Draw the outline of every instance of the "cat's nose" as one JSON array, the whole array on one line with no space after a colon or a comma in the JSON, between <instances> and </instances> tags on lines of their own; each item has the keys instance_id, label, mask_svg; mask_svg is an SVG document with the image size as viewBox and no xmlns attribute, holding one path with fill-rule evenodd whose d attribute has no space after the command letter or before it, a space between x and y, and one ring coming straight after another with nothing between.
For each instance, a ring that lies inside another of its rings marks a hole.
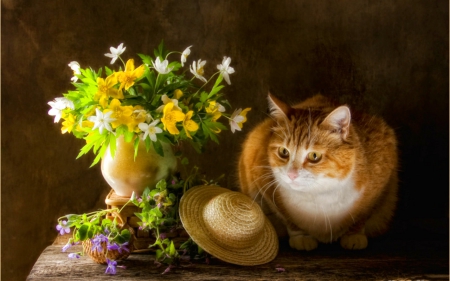
<instances>
[{"instance_id":1,"label":"cat's nose","mask_svg":"<svg viewBox=\"0 0 450 281\"><path fill-rule=\"evenodd\" d=\"M298 172L294 170L290 170L288 173L288 177L292 180L295 180L298 176Z\"/></svg>"}]
</instances>

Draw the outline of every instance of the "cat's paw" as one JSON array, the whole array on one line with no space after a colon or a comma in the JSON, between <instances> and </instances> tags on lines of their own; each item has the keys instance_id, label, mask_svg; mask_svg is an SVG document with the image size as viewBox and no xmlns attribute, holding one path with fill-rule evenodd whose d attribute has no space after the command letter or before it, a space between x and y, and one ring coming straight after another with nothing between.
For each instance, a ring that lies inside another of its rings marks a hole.
<instances>
[{"instance_id":1,"label":"cat's paw","mask_svg":"<svg viewBox=\"0 0 450 281\"><path fill-rule=\"evenodd\" d=\"M316 249L318 246L318 241L314 238L310 236L301 235L297 235L297 236L290 237L289 241L290 247L299 250L304 250L308 251Z\"/></svg>"},{"instance_id":2,"label":"cat's paw","mask_svg":"<svg viewBox=\"0 0 450 281\"><path fill-rule=\"evenodd\" d=\"M347 235L342 236L340 240L340 245L341 243L342 248L350 250L357 250L364 249L366 248L368 244L368 240L366 235L362 234L353 234L349 235L345 234Z\"/></svg>"}]
</instances>

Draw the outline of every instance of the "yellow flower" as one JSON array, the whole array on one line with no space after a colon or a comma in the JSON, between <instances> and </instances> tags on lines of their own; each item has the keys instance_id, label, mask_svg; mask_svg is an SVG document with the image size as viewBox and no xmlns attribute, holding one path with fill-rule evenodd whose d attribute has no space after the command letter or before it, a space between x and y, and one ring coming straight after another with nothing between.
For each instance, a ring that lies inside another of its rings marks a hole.
<instances>
[{"instance_id":1,"label":"yellow flower","mask_svg":"<svg viewBox=\"0 0 450 281\"><path fill-rule=\"evenodd\" d=\"M165 106L163 110L163 116L161 120L164 125L164 130L170 131L168 132L173 135L179 134L179 131L176 126L176 122L179 122L184 120L185 116L185 114L181 111L174 108L174 102L170 102L165 105Z\"/></svg>"},{"instance_id":2,"label":"yellow flower","mask_svg":"<svg viewBox=\"0 0 450 281\"><path fill-rule=\"evenodd\" d=\"M64 122L62 122L62 126L61 130L62 134L66 133L67 132L71 132L73 127L75 124L75 118L72 114L68 113L70 114L66 117Z\"/></svg>"},{"instance_id":3,"label":"yellow flower","mask_svg":"<svg viewBox=\"0 0 450 281\"><path fill-rule=\"evenodd\" d=\"M234 131L236 130L241 131L244 122L245 123L247 120L246 115L251 109L252 108L247 108L243 110L241 109L235 110L235 111L230 118L230 120L229 121L232 133L236 132Z\"/></svg>"},{"instance_id":4,"label":"yellow flower","mask_svg":"<svg viewBox=\"0 0 450 281\"><path fill-rule=\"evenodd\" d=\"M109 109L110 110L105 110L105 112L112 110L113 112L112 116L111 117L116 119L111 124L113 128L117 128L119 126L126 123L127 127L129 123L132 122L131 117L133 110L132 106L121 106L121 102L117 99L113 99L110 104Z\"/></svg>"},{"instance_id":5,"label":"yellow flower","mask_svg":"<svg viewBox=\"0 0 450 281\"><path fill-rule=\"evenodd\" d=\"M219 110L219 108L220 104L216 103L216 101L210 101L209 104L209 106L205 108L206 112L210 115L212 115L212 121L214 122L222 116L221 110ZM219 131L220 133L220 130Z\"/></svg>"},{"instance_id":6,"label":"yellow flower","mask_svg":"<svg viewBox=\"0 0 450 281\"><path fill-rule=\"evenodd\" d=\"M131 120L130 121L127 125L130 132L134 132L138 133L141 131L137 125L146 121L147 114L143 107L141 106L134 106L133 109L132 113L130 117Z\"/></svg>"},{"instance_id":7,"label":"yellow flower","mask_svg":"<svg viewBox=\"0 0 450 281\"><path fill-rule=\"evenodd\" d=\"M121 90L124 88L127 90L132 86L134 85L136 79L140 78L144 74L145 68L144 70L144 65L142 65L135 69L134 65L134 61L133 59L129 59L126 64L125 71L123 71L116 73L118 81L121 83L119 90Z\"/></svg>"},{"instance_id":8,"label":"yellow flower","mask_svg":"<svg viewBox=\"0 0 450 281\"><path fill-rule=\"evenodd\" d=\"M191 120L193 113L193 111L189 111L185 116L185 117L183 121L183 127L185 130L187 137L192 139L192 138L189 133L189 132L193 132L197 131L199 127L197 123L195 121Z\"/></svg>"},{"instance_id":9,"label":"yellow flower","mask_svg":"<svg viewBox=\"0 0 450 281\"><path fill-rule=\"evenodd\" d=\"M84 121L82 121L80 125L79 123L76 127L76 131L83 132L85 131L85 128L92 128L94 125L94 123L90 121L86 120Z\"/></svg>"},{"instance_id":10,"label":"yellow flower","mask_svg":"<svg viewBox=\"0 0 450 281\"><path fill-rule=\"evenodd\" d=\"M97 78L98 90L94 98L94 100L100 100L102 96L103 98L104 96L108 97L111 97L119 99L123 99L124 97L122 91L115 88L114 87L118 82L117 76L116 74L112 74L105 79L99 77Z\"/></svg>"},{"instance_id":11,"label":"yellow flower","mask_svg":"<svg viewBox=\"0 0 450 281\"><path fill-rule=\"evenodd\" d=\"M179 89L176 89L174 92L174 98L178 100L183 96L183 92Z\"/></svg>"}]
</instances>

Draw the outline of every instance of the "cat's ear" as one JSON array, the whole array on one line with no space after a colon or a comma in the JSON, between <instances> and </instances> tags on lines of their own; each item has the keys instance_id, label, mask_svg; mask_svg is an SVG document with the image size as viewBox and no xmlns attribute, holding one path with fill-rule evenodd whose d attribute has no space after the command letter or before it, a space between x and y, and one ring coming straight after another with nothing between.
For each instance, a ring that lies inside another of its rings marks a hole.
<instances>
[{"instance_id":1,"label":"cat's ear","mask_svg":"<svg viewBox=\"0 0 450 281\"><path fill-rule=\"evenodd\" d=\"M281 117L290 119L289 118L290 113L292 109L290 106L277 98L269 92L268 97L269 104L270 114L276 118L277 118Z\"/></svg>"},{"instance_id":2,"label":"cat's ear","mask_svg":"<svg viewBox=\"0 0 450 281\"><path fill-rule=\"evenodd\" d=\"M351 116L349 108L346 106L340 106L331 112L325 119L322 123L322 125L324 125L340 133L343 139L346 139L348 135L350 126Z\"/></svg>"}]
</instances>

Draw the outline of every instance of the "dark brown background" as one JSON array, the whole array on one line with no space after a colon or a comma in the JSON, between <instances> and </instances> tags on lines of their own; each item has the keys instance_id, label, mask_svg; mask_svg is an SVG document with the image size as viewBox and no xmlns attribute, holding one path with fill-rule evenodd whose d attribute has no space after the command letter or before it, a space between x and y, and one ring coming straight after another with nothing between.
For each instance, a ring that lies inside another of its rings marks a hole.
<instances>
[{"instance_id":1,"label":"dark brown background","mask_svg":"<svg viewBox=\"0 0 450 281\"><path fill-rule=\"evenodd\" d=\"M74 160L84 142L69 135L60 135L60 128L47 113L49 101L71 88L71 72L67 64L73 60L96 69L111 61L102 55L123 41L127 49L123 57L139 59L135 53L150 53L163 38L169 49L182 51L188 45L194 45L190 59L207 59L207 73L211 73L224 56L231 56L236 73L231 76L232 85L226 88L226 94L234 107L253 107L244 131L234 134L229 131L221 133L221 146L211 145L208 152L195 161L210 178L226 173L225 187L235 188L235 162L243 139L250 129L265 116L267 90L290 102L297 102L318 92L349 104L353 108L383 116L398 132L401 155L401 186L398 221L408 221L424 218L448 218L449 181L448 170L449 157L448 66L449 2L444 0L318 1L301 0L293 1L194 0L184 1L93 1L89 0L55 1L2 0L2 118L2 277L6 280L23 280L41 251L56 237L55 225L57 217L70 213L79 213L102 207L108 188L100 173L99 166L89 169L93 155Z\"/></svg>"}]
</instances>

